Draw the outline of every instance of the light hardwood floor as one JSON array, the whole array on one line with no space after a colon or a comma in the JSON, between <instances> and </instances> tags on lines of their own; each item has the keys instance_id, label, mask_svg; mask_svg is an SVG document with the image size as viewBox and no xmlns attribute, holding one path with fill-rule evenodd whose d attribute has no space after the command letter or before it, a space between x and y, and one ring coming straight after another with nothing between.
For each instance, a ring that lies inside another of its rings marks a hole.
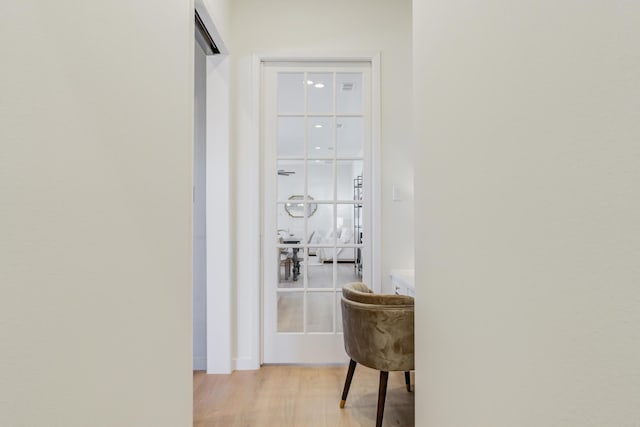
<instances>
[{"instance_id":1,"label":"light hardwood floor","mask_svg":"<svg viewBox=\"0 0 640 427\"><path fill-rule=\"evenodd\" d=\"M346 373L348 367L265 366L255 371L236 371L229 375L208 375L202 371L194 372L194 426L199 427L306 427L375 426L379 375L377 371L358 365L356 369L345 408L340 410L339 404ZM414 413L413 372L411 394L406 391L403 372L390 372L383 425L409 427L414 426Z\"/></svg>"}]
</instances>

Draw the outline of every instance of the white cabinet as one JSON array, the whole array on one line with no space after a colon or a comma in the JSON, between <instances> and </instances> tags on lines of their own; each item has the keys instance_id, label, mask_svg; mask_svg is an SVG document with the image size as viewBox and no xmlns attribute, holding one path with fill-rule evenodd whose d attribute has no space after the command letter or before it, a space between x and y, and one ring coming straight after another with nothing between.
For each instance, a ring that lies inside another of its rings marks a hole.
<instances>
[{"instance_id":1,"label":"white cabinet","mask_svg":"<svg viewBox=\"0 0 640 427\"><path fill-rule=\"evenodd\" d=\"M414 270L391 270L390 272L391 282L393 287L394 293L402 295L406 295L410 296L415 297L415 284L414 282L415 274Z\"/></svg>"}]
</instances>

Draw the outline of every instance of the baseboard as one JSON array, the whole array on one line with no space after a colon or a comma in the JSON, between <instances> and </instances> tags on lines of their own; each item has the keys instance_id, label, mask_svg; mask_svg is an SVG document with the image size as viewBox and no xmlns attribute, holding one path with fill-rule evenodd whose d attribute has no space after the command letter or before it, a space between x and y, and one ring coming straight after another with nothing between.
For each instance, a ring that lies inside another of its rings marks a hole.
<instances>
[{"instance_id":1,"label":"baseboard","mask_svg":"<svg viewBox=\"0 0 640 427\"><path fill-rule=\"evenodd\" d=\"M255 370L260 368L260 364L248 357L244 358L238 358L234 359L234 366L235 364L234 370Z\"/></svg>"}]
</instances>

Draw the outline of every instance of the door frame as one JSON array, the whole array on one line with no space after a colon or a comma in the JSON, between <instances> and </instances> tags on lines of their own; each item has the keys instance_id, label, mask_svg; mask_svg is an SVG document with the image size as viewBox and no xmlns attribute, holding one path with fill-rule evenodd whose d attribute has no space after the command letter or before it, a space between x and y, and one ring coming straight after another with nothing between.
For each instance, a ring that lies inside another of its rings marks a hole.
<instances>
[{"instance_id":1,"label":"door frame","mask_svg":"<svg viewBox=\"0 0 640 427\"><path fill-rule=\"evenodd\" d=\"M381 292L381 175L380 122L381 115L380 96L380 52L362 52L338 54L332 53L311 55L307 53L267 54L254 54L252 59L253 97L254 114L253 119L253 135L259 146L259 167L257 176L259 181L263 175L262 167L264 159L264 139L262 122L263 110L262 96L263 90L263 64L271 62L291 62L295 63L314 62L360 62L369 63L371 67L371 199L371 252L372 266L371 273L373 283L369 285L377 292ZM261 366L264 362L264 314L263 310L264 298L264 261L263 244L264 228L262 219L264 215L263 187L258 181L256 184L259 192L259 213L257 217L259 233L259 266L258 270L259 278L254 289L254 294L260 298L254 298L254 313L260 313L256 317L254 342L259 352L259 362Z\"/></svg>"}]
</instances>

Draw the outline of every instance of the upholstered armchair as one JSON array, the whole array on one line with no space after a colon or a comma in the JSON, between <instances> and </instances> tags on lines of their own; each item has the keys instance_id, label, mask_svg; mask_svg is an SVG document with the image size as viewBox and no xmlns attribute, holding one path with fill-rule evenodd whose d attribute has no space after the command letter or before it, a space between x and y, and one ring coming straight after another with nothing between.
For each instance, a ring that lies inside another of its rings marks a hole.
<instances>
[{"instance_id":1,"label":"upholstered armchair","mask_svg":"<svg viewBox=\"0 0 640 427\"><path fill-rule=\"evenodd\" d=\"M389 371L404 371L407 391L410 391L410 378L409 371L414 370L414 298L408 296L376 294L363 283L352 283L343 287L341 303L345 350L351 359L342 395L340 407L344 406L357 363L380 371L380 377L376 426L380 427L382 423Z\"/></svg>"}]
</instances>

